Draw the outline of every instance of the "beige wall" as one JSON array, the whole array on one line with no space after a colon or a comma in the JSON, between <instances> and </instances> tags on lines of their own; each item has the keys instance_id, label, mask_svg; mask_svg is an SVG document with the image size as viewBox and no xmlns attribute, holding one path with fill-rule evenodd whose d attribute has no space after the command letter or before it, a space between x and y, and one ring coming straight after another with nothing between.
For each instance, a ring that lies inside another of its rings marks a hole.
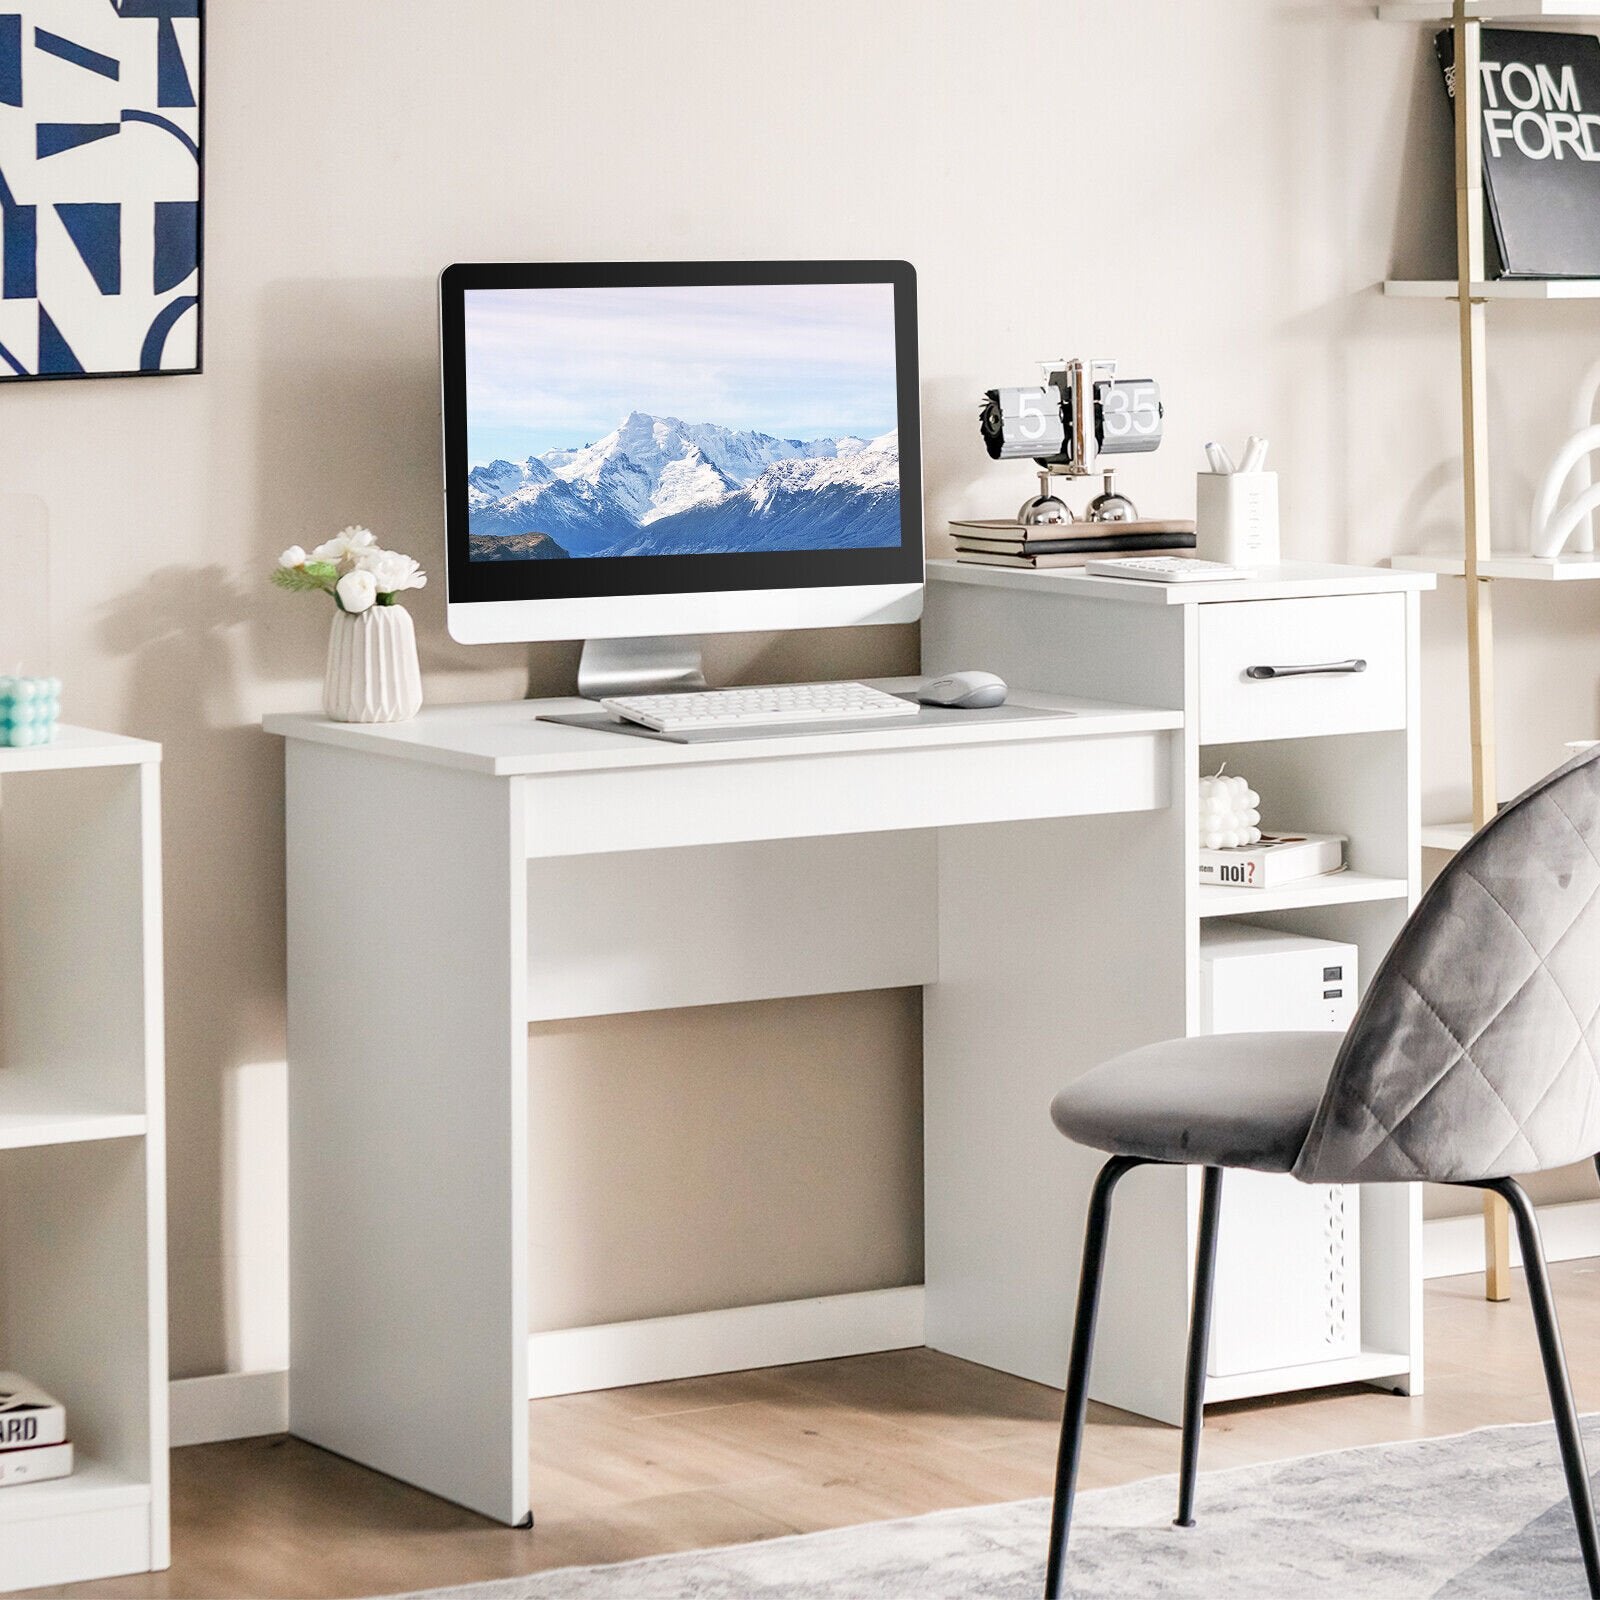
<instances>
[{"instance_id":1,"label":"beige wall","mask_svg":"<svg viewBox=\"0 0 1600 1600\"><path fill-rule=\"evenodd\" d=\"M1186 511L1201 440L1269 432L1282 473L1289 554L1366 561L1449 534L1454 522L1454 366L1449 310L1383 301L1371 288L1399 257L1409 270L1440 261L1448 199L1438 87L1422 32L1380 27L1358 0L636 0L213 0L210 28L205 376L16 387L5 394L5 487L46 498L56 534L58 657L73 718L165 741L175 1371L197 1373L282 1360L282 994L280 749L256 730L263 711L314 704L327 615L263 583L277 549L362 520L437 570L441 552L433 277L451 259L907 256L921 270L927 502L935 547L950 515L1006 513L1029 488L1025 470L990 465L973 430L981 390L1031 378L1036 357L1109 353L1165 384L1170 443L1127 484L1147 508ZM555 1113L536 1135L591 1208L540 1221L552 1261L592 1266L592 1298L546 1296L541 1316L615 1316L713 1300L904 1281L917 1271L915 1007L896 995L542 1032L536 1071ZM1527 589L1501 600L1505 767L1514 788L1600 719L1595 598ZM1600 326L1583 305L1495 310L1497 515L1515 527ZM416 604L429 696L442 702L569 686L574 648L464 650L445 640L437 583ZM712 655L721 680L865 674L914 664L913 630L723 640ZM1458 807L1466 785L1458 591L1426 606L1427 800L1436 815ZM739 1282L667 1269L672 1242L643 1212L670 1169L705 1176L696 1206L739 1211L729 1247L770 1257ZM631 1237L659 1245L655 1274L622 1284L598 1271ZM826 1195L808 1209L803 1179L826 1159Z\"/></svg>"}]
</instances>

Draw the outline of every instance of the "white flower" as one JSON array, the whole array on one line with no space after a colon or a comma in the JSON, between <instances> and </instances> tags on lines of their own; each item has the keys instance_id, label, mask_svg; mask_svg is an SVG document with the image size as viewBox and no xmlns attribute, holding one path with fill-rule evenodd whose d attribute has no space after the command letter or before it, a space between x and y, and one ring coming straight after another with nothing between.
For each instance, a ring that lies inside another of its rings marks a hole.
<instances>
[{"instance_id":1,"label":"white flower","mask_svg":"<svg viewBox=\"0 0 1600 1600\"><path fill-rule=\"evenodd\" d=\"M298 568L304 565L309 557L303 547L296 545L288 548L279 556L279 566L288 569Z\"/></svg>"},{"instance_id":2,"label":"white flower","mask_svg":"<svg viewBox=\"0 0 1600 1600\"><path fill-rule=\"evenodd\" d=\"M311 560L318 562L328 562L336 564L358 551L376 545L375 535L365 527L353 526L346 528L339 534L315 548L311 553Z\"/></svg>"},{"instance_id":3,"label":"white flower","mask_svg":"<svg viewBox=\"0 0 1600 1600\"><path fill-rule=\"evenodd\" d=\"M337 582L336 589L338 600L346 612L356 614L364 612L374 605L378 590L377 583L371 572L357 569L343 575Z\"/></svg>"},{"instance_id":4,"label":"white flower","mask_svg":"<svg viewBox=\"0 0 1600 1600\"><path fill-rule=\"evenodd\" d=\"M415 560L404 554L369 546L354 556L355 569L370 572L375 579L379 593L392 594L426 586L426 575Z\"/></svg>"}]
</instances>

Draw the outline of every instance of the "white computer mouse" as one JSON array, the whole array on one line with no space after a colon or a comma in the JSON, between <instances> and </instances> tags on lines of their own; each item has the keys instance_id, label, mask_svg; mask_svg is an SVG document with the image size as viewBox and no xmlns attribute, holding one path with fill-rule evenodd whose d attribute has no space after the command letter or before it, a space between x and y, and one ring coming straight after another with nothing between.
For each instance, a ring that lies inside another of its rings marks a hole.
<instances>
[{"instance_id":1,"label":"white computer mouse","mask_svg":"<svg viewBox=\"0 0 1600 1600\"><path fill-rule=\"evenodd\" d=\"M967 709L986 709L1004 705L1007 695L1007 684L995 674L978 669L947 674L923 683L916 692L916 697L921 704L941 707Z\"/></svg>"}]
</instances>

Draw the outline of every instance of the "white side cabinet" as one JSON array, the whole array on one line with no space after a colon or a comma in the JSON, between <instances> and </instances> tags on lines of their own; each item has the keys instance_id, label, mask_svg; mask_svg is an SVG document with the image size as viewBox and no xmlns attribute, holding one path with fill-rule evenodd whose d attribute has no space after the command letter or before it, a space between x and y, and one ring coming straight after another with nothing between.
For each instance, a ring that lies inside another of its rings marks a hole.
<instances>
[{"instance_id":1,"label":"white side cabinet","mask_svg":"<svg viewBox=\"0 0 1600 1600\"><path fill-rule=\"evenodd\" d=\"M987 669L1035 690L1181 710L1184 748L1174 802L1184 865L1161 897L1127 900L1124 917L1149 929L1148 960L1103 986L1103 1006L1137 1011L1147 1040L1201 1031L1197 983L1199 929L1206 919L1245 915L1282 930L1357 944L1363 981L1370 977L1419 896L1418 597L1432 576L1387 570L1291 564L1267 569L1250 582L1171 585L932 562L923 629L924 670ZM1078 1042L1104 1020L1063 1005L1055 1035L1027 1039L1028 1061L983 1043L1006 1032L976 1016L968 1028L947 1013L963 1004L963 990L948 985L928 1002L941 1011L927 1050L927 1344L1059 1386L1066 1370L1067 1318L1012 1310L1036 1305L1041 1274L1075 1284L1085 1216L1081 1203L1048 1222L1059 1245L1040 1257L1037 1220L1014 1215L1021 1189L1002 1152L1037 1148L1033 1121L970 1133L984 1106L1014 1103L1021 1119L1048 1119L1047 1087L1007 1103L998 1085L1055 1061L1054 1087L1093 1063ZM1172 1423L1181 1420L1183 1364L1200 1174L1153 1169L1134 1174L1118 1191L1092 1391L1097 1400ZM1369 1186L1361 1191L1361 1350L1344 1358L1210 1379L1208 1402L1354 1382L1417 1394L1422 1374L1420 1193L1412 1186ZM1197 779L1225 764L1261 791L1266 824L1348 835L1347 871L1264 891L1197 884ZM1006 959L1004 928L942 927L941 959L949 965ZM1057 1139L1055 1154L1082 1200L1104 1157ZM1306 675L1258 670L1364 662L1364 667ZM1037 982L1073 992L1073 974L1043 969ZM1075 922L1070 895L1052 913L1065 929ZM1085 859L1084 880L1106 866Z\"/></svg>"},{"instance_id":2,"label":"white side cabinet","mask_svg":"<svg viewBox=\"0 0 1600 1600\"><path fill-rule=\"evenodd\" d=\"M159 1569L169 1565L164 1100L158 745L67 727L48 748L0 750L0 1370L22 1371L64 1402L77 1470L62 1480L0 1488L0 1590L14 1590Z\"/></svg>"}]
</instances>

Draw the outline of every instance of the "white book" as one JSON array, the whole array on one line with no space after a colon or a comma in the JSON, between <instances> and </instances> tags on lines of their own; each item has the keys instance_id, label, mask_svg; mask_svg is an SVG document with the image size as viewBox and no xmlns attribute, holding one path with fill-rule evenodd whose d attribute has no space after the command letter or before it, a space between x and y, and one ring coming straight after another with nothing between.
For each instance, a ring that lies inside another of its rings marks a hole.
<instances>
[{"instance_id":1,"label":"white book","mask_svg":"<svg viewBox=\"0 0 1600 1600\"><path fill-rule=\"evenodd\" d=\"M70 1441L0 1453L0 1488L66 1477L73 1471L73 1447Z\"/></svg>"},{"instance_id":2,"label":"white book","mask_svg":"<svg viewBox=\"0 0 1600 1600\"><path fill-rule=\"evenodd\" d=\"M64 1406L20 1374L0 1371L0 1452L57 1444L67 1439Z\"/></svg>"},{"instance_id":3,"label":"white book","mask_svg":"<svg viewBox=\"0 0 1600 1600\"><path fill-rule=\"evenodd\" d=\"M1340 870L1344 863L1345 836L1312 834L1264 833L1257 844L1228 848L1199 850L1199 879L1204 884L1253 889L1269 889L1302 879Z\"/></svg>"}]
</instances>

